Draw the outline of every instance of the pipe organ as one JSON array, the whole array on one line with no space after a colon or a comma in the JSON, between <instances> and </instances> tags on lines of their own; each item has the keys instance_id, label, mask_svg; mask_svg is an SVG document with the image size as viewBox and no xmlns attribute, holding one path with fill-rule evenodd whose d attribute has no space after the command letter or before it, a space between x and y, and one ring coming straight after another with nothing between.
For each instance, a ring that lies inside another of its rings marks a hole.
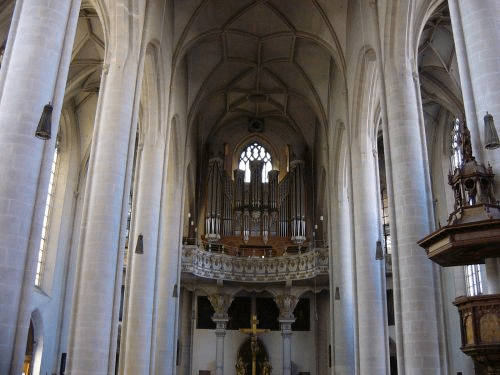
<instances>
[{"instance_id":1,"label":"pipe organ","mask_svg":"<svg viewBox=\"0 0 500 375\"><path fill-rule=\"evenodd\" d=\"M222 158L214 158L209 161L209 165L207 190L205 239L211 243L215 243L224 237L240 237L246 245L250 239L261 240L266 245L270 238L281 237L289 238L296 245L302 245L306 239L306 200L305 177L305 163L301 161L292 161L290 171L282 180L278 181L279 170L272 170L268 172L268 182L263 182L262 175L264 164L262 160L250 160L250 183L245 182L245 171L237 169L233 173L233 177L224 171Z\"/></svg>"}]
</instances>

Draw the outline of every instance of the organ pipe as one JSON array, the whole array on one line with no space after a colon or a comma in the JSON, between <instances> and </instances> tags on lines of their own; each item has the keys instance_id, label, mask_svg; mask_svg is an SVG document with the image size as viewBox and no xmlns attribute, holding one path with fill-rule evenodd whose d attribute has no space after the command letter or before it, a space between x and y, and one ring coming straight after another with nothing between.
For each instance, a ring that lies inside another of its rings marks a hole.
<instances>
[{"instance_id":1,"label":"organ pipe","mask_svg":"<svg viewBox=\"0 0 500 375\"><path fill-rule=\"evenodd\" d=\"M278 181L279 171L273 170L268 173L268 183L262 182L262 171L264 167L264 162L260 160L250 162L251 179L250 183L244 183L245 171L237 169L233 173L234 179L224 172L221 158L212 158L209 163L207 197L206 224L206 237L209 242L216 242L223 236L242 236L246 244L252 236L260 236L266 244L271 236L289 237L294 244L301 245L306 241L306 200L305 177L305 162L298 160L292 162L290 171L281 182Z\"/></svg>"},{"instance_id":2,"label":"organ pipe","mask_svg":"<svg viewBox=\"0 0 500 375\"><path fill-rule=\"evenodd\" d=\"M206 236L207 240L214 242L220 239L221 231L222 198L222 160L218 158L212 158L209 163L208 186L207 212L206 223Z\"/></svg>"}]
</instances>

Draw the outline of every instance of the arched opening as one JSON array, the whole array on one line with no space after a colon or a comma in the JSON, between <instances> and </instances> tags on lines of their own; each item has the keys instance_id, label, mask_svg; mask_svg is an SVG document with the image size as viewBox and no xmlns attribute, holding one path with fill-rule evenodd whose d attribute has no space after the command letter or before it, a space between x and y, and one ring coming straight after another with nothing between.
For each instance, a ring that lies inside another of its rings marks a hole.
<instances>
[{"instance_id":1,"label":"arched opening","mask_svg":"<svg viewBox=\"0 0 500 375\"><path fill-rule=\"evenodd\" d=\"M30 318L30 323L28 333L24 360L23 367L23 375L29 375L33 374L33 362L35 346L34 333L34 329L32 320Z\"/></svg>"}]
</instances>

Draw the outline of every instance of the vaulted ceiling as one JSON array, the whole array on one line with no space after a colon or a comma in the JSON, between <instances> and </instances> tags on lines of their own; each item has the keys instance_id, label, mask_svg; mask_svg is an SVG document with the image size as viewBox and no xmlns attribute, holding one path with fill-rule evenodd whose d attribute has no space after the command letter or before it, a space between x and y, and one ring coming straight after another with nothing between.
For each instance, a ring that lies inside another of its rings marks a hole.
<instances>
[{"instance_id":1,"label":"vaulted ceiling","mask_svg":"<svg viewBox=\"0 0 500 375\"><path fill-rule=\"evenodd\" d=\"M188 104L190 121L196 121L199 125L199 134L202 141L221 134L225 136L246 131L248 123L253 118L263 119L265 132L271 137L282 139L300 139L307 144L313 145L316 125L327 123L329 102L334 94L331 83L336 74L343 74L344 60L342 53L347 5L345 0L318 0L295 2L287 2L280 0L244 0L236 1L207 0L203 1L177 1L175 11L175 42L174 63L186 63L189 82Z\"/></svg>"},{"instance_id":2,"label":"vaulted ceiling","mask_svg":"<svg viewBox=\"0 0 500 375\"><path fill-rule=\"evenodd\" d=\"M423 30L419 45L418 57L419 73L419 77L421 88L422 101L424 113L435 120L441 113L443 109L455 115L462 114L464 110L460 84L456 53L454 44L452 27L447 3L445 2L436 10L434 14L427 22Z\"/></svg>"}]
</instances>

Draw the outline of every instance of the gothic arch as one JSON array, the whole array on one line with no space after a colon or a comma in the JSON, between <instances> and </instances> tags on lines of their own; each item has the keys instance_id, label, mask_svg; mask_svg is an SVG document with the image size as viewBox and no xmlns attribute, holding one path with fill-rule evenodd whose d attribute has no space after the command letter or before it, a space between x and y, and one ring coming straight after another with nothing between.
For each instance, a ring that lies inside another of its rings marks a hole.
<instances>
[{"instance_id":1,"label":"gothic arch","mask_svg":"<svg viewBox=\"0 0 500 375\"><path fill-rule=\"evenodd\" d=\"M32 366L32 370L29 374L38 374L40 370L43 351L44 341L44 333L43 318L41 313L37 308L32 312L30 321L33 326L33 340L34 346L33 351Z\"/></svg>"}]
</instances>

